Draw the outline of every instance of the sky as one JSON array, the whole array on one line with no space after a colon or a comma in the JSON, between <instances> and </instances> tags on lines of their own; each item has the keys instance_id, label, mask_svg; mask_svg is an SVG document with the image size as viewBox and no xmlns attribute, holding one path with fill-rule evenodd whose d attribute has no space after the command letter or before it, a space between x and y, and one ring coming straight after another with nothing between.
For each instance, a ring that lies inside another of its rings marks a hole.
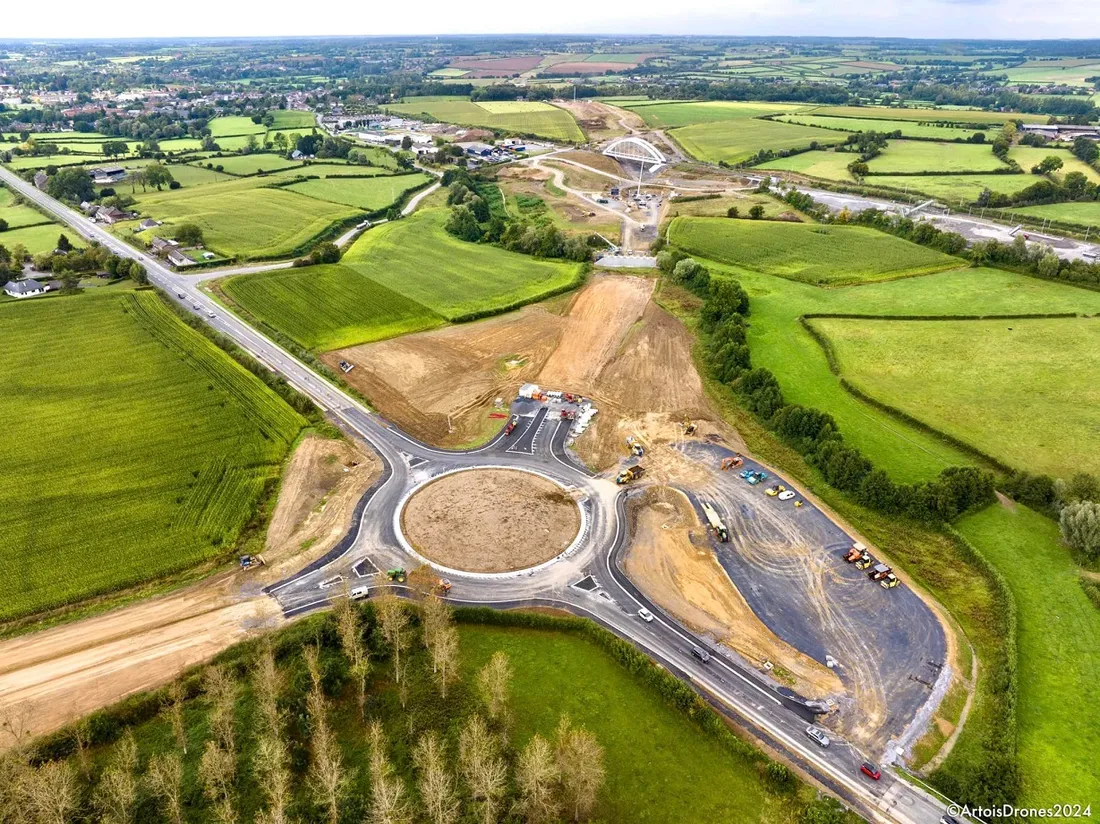
<instances>
[{"instance_id":1,"label":"sky","mask_svg":"<svg viewBox=\"0 0 1100 824\"><path fill-rule=\"evenodd\" d=\"M189 0L184 4L142 4L132 7L89 6L87 0L50 0L46 14L36 3L9 2L0 17L0 38L240 37L244 36L546 33L692 35L790 35L908 37L991 39L1100 38L1100 17L1094 0L787 0L640 0L594 3L588 0L554 0L480 4L433 0L400 3L389 0L328 0L311 13L309 4L279 0L262 3L234 0Z\"/></svg>"}]
</instances>

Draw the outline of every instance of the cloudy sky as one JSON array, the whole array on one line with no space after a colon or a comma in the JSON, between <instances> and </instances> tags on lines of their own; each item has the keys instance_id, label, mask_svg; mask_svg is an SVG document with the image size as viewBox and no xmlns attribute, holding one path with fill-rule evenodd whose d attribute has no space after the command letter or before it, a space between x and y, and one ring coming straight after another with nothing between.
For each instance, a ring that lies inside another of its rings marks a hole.
<instances>
[{"instance_id":1,"label":"cloudy sky","mask_svg":"<svg viewBox=\"0 0 1100 824\"><path fill-rule=\"evenodd\" d=\"M84 37L233 36L426 34L542 32L740 35L796 35L1032 39L1036 38L1100 38L1100 17L1094 0L774 0L643 0L595 3L590 0L555 0L484 4L435 0L400 2L389 0L331 0L317 4L272 0L262 3L234 0L189 0L182 4L95 5L83 0L52 0L43 6L26 2L10 2L0 15L0 38Z\"/></svg>"}]
</instances>

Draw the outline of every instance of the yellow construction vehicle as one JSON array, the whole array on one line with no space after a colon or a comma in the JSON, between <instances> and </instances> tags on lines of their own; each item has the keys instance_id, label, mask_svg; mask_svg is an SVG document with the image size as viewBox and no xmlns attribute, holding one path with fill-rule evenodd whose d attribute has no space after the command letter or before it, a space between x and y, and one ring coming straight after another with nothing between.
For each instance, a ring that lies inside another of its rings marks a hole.
<instances>
[{"instance_id":1,"label":"yellow construction vehicle","mask_svg":"<svg viewBox=\"0 0 1100 824\"><path fill-rule=\"evenodd\" d=\"M641 465L636 465L627 468L618 474L616 478L616 483L621 485L629 483L641 477L645 471Z\"/></svg>"},{"instance_id":2,"label":"yellow construction vehicle","mask_svg":"<svg viewBox=\"0 0 1100 824\"><path fill-rule=\"evenodd\" d=\"M437 580L434 588L436 593L446 596L452 589L452 582L448 579L442 578Z\"/></svg>"},{"instance_id":3,"label":"yellow construction vehicle","mask_svg":"<svg viewBox=\"0 0 1100 824\"><path fill-rule=\"evenodd\" d=\"M686 420L681 423L682 430L684 436L692 436L697 430L697 425L693 422Z\"/></svg>"}]
</instances>

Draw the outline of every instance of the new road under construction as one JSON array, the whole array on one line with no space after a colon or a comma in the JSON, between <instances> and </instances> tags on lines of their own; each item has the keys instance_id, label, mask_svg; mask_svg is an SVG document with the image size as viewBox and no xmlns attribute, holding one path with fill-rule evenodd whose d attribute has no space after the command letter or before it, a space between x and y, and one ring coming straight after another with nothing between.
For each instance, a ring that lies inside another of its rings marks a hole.
<instances>
[{"instance_id":1,"label":"new road under construction","mask_svg":"<svg viewBox=\"0 0 1100 824\"><path fill-rule=\"evenodd\" d=\"M86 237L146 266L151 283L171 295L184 294L184 305L314 401L336 425L379 457L382 473L356 504L352 529L330 552L265 590L287 617L305 614L345 597L368 597L385 590L409 592L420 569L451 602L504 608L553 607L586 616L634 644L701 693L715 707L870 820L915 824L937 824L948 804L888 771L875 781L859 771L867 759L888 764L914 740L929 704L939 701L949 677L947 636L934 611L907 582L887 588L844 559L859 540L805 493L780 497L798 486L733 448L718 435L640 416L630 444L605 419L609 409L584 386L545 380L508 403L498 432L475 449L442 449L421 441L371 410L214 301L200 284L127 245L3 169L4 183ZM632 538L646 527L638 510L651 502L671 510L649 518L650 533L680 531L685 547L713 557L774 642L775 655L801 656L788 667L740 653L697 622L680 618L629 574ZM482 488L498 490L480 499L478 518L498 525L487 535L458 523L465 547L418 528L410 520L445 517L454 487ZM605 444L617 444L620 459L609 466L584 463L579 447L601 427ZM800 692L784 672L804 668L808 687ZM739 457L749 476L722 467L722 461ZM514 535L507 526L529 516L531 528ZM647 500L656 495L686 498L688 505Z\"/></svg>"}]
</instances>

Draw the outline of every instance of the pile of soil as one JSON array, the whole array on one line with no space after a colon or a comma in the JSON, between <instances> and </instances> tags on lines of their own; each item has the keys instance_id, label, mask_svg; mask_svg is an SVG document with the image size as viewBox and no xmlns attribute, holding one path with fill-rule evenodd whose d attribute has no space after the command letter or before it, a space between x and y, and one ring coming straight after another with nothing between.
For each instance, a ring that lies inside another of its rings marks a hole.
<instances>
[{"instance_id":1,"label":"pile of soil","mask_svg":"<svg viewBox=\"0 0 1100 824\"><path fill-rule=\"evenodd\" d=\"M412 495L402 513L402 529L407 539L422 556L442 566L473 572L505 572L528 568L552 559L571 545L580 528L580 513L576 502L558 485L537 475L516 470L477 469L444 476L428 484Z\"/></svg>"}]
</instances>

